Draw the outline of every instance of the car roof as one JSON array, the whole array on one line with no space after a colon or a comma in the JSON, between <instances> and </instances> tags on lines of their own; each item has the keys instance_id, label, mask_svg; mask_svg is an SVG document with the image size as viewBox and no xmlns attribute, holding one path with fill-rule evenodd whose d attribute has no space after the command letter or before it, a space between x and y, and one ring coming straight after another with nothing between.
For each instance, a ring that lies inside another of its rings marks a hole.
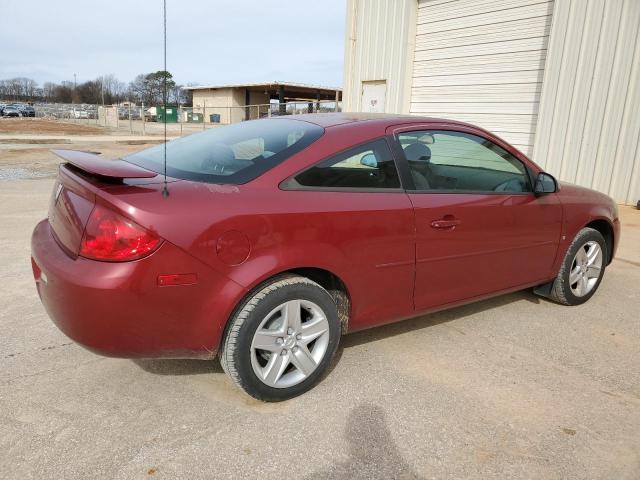
<instances>
[{"instance_id":1,"label":"car roof","mask_svg":"<svg viewBox=\"0 0 640 480\"><path fill-rule=\"evenodd\" d=\"M372 113L353 112L337 112L333 113L318 113L294 115L294 119L302 120L326 128L350 123L371 122L383 127L406 123L445 123L463 126L469 126L469 124L455 120L404 114ZM291 116L275 117L278 118L292 118Z\"/></svg>"}]
</instances>

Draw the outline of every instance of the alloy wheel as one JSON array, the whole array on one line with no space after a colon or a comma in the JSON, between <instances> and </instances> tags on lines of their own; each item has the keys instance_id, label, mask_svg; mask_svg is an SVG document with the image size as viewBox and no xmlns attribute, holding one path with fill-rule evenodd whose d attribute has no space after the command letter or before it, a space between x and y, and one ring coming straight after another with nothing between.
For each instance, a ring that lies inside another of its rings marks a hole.
<instances>
[{"instance_id":1,"label":"alloy wheel","mask_svg":"<svg viewBox=\"0 0 640 480\"><path fill-rule=\"evenodd\" d=\"M324 357L328 347L330 335L329 324L325 314L319 306L309 300L290 300L273 309L261 322L253 337L251 347L251 363L255 374L266 385L276 388L287 388L302 382L314 372Z\"/></svg>"},{"instance_id":2,"label":"alloy wheel","mask_svg":"<svg viewBox=\"0 0 640 480\"><path fill-rule=\"evenodd\" d=\"M572 262L569 277L569 282L572 293L577 297L583 297L592 291L599 279L602 267L603 259L602 249L598 243L594 241L589 241L579 248Z\"/></svg>"}]
</instances>

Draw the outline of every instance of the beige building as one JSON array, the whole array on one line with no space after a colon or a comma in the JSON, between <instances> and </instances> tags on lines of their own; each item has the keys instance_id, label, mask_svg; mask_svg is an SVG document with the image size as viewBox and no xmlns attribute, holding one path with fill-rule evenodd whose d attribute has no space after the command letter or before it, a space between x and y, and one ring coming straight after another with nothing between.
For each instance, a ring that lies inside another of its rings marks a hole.
<instances>
[{"instance_id":1,"label":"beige building","mask_svg":"<svg viewBox=\"0 0 640 480\"><path fill-rule=\"evenodd\" d=\"M203 113L205 122L211 122L211 115L217 115L216 120L223 124L234 123L246 120L260 118L274 114L302 113L335 110L341 100L342 90L338 88L296 83L276 82L230 85L219 85L184 87L193 92L193 112Z\"/></svg>"},{"instance_id":2,"label":"beige building","mask_svg":"<svg viewBox=\"0 0 640 480\"><path fill-rule=\"evenodd\" d=\"M513 144L558 178L600 190L622 203L637 204L640 195L640 0L348 0L344 88L344 110L408 113L462 120L484 127Z\"/></svg>"}]
</instances>

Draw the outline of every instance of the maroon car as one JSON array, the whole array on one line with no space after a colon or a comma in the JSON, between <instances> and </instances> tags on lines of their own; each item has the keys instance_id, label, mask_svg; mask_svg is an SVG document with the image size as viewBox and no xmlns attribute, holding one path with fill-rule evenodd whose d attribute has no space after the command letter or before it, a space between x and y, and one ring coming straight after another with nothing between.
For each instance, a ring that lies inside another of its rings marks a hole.
<instances>
[{"instance_id":1,"label":"maroon car","mask_svg":"<svg viewBox=\"0 0 640 480\"><path fill-rule=\"evenodd\" d=\"M213 129L168 143L158 146L113 161L85 152L56 151L64 159L52 196L48 218L37 225L32 237L32 265L39 295L50 317L65 334L92 351L113 357L219 358L225 370L238 385L255 398L274 401L293 397L311 388L325 372L342 334L533 286L536 292L568 305L582 304L594 294L615 252L620 230L616 205L609 197L591 190L557 182L516 149L489 132L465 123L420 117L352 114L317 114L252 121Z\"/></svg>"}]
</instances>

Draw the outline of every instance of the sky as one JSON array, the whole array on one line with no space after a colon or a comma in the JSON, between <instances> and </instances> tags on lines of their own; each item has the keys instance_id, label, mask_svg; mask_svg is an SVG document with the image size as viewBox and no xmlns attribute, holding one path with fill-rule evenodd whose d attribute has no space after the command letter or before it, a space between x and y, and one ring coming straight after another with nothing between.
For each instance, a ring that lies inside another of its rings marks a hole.
<instances>
[{"instance_id":1,"label":"sky","mask_svg":"<svg viewBox=\"0 0 640 480\"><path fill-rule=\"evenodd\" d=\"M335 86L342 86L346 0L167 0L167 67L178 84L216 84L261 82L273 80ZM162 0L0 0L0 16L3 20L0 30L0 79L22 76L32 78L38 82L73 80L75 72L78 83L111 73L128 84L137 74L161 70L163 63L162 28Z\"/></svg>"}]
</instances>

